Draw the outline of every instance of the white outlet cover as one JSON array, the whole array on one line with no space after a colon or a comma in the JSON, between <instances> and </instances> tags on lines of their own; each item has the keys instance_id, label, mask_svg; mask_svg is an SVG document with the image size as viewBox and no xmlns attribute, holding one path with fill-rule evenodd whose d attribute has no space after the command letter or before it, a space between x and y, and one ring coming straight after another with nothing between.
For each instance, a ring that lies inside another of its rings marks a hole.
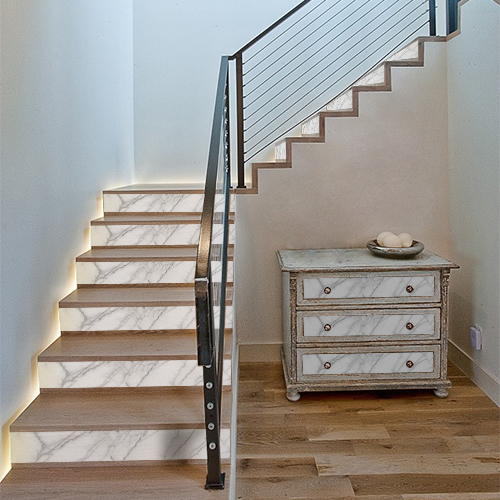
<instances>
[{"instance_id":1,"label":"white outlet cover","mask_svg":"<svg viewBox=\"0 0 500 500\"><path fill-rule=\"evenodd\" d=\"M482 348L482 329L477 325L474 326L469 329L470 336L470 340L472 348L476 350L481 350Z\"/></svg>"}]
</instances>

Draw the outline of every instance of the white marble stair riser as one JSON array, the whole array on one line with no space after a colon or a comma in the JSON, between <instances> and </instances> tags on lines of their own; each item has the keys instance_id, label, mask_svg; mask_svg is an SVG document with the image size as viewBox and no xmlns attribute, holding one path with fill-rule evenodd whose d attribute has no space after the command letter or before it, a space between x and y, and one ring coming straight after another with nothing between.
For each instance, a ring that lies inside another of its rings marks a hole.
<instances>
[{"instance_id":1,"label":"white marble stair riser","mask_svg":"<svg viewBox=\"0 0 500 500\"><path fill-rule=\"evenodd\" d=\"M198 193L181 194L163 193L104 193L104 212L109 213L166 213L170 212L185 213L201 213L203 209L204 194ZM216 195L215 211L223 211L224 207L224 197L221 195ZM234 196L231 196L231 211L234 211Z\"/></svg>"},{"instance_id":2,"label":"white marble stair riser","mask_svg":"<svg viewBox=\"0 0 500 500\"><path fill-rule=\"evenodd\" d=\"M431 350L426 352L386 352L322 354L303 354L303 366L302 373L305 375L335 375L358 374L389 374L412 373L432 373L434 369L434 354ZM410 360L414 365L410 368L405 364ZM331 367L329 369L325 368L325 363L330 363Z\"/></svg>"},{"instance_id":3,"label":"white marble stair riser","mask_svg":"<svg viewBox=\"0 0 500 500\"><path fill-rule=\"evenodd\" d=\"M328 104L325 107L322 111L343 111L352 110L353 102L352 92L353 91L349 90L336 98ZM312 135L319 135L319 116L315 116L301 125L301 132L303 136Z\"/></svg>"},{"instance_id":4,"label":"white marble stair riser","mask_svg":"<svg viewBox=\"0 0 500 500\"><path fill-rule=\"evenodd\" d=\"M83 462L107 461L168 460L206 459L206 437L204 429L183 429L179 430L140 430L94 431L40 432L11 432L12 463ZM230 429L221 429L220 449L223 458L229 458Z\"/></svg>"},{"instance_id":5,"label":"white marble stair riser","mask_svg":"<svg viewBox=\"0 0 500 500\"><path fill-rule=\"evenodd\" d=\"M303 316L304 337L358 337L371 336L375 337L392 336L404 336L413 335L425 337L435 337L435 314L413 314L385 314L357 315L359 314L328 316Z\"/></svg>"},{"instance_id":6,"label":"white marble stair riser","mask_svg":"<svg viewBox=\"0 0 500 500\"><path fill-rule=\"evenodd\" d=\"M383 85L385 82L385 69L383 64L376 68L372 71L360 78L354 85L355 86L380 85Z\"/></svg>"},{"instance_id":7,"label":"white marble stair riser","mask_svg":"<svg viewBox=\"0 0 500 500\"><path fill-rule=\"evenodd\" d=\"M389 61L413 60L418 59L418 48L419 42L415 41L403 48L398 51L391 56L386 59Z\"/></svg>"},{"instance_id":8,"label":"white marble stair riser","mask_svg":"<svg viewBox=\"0 0 500 500\"><path fill-rule=\"evenodd\" d=\"M353 106L353 99L352 90L348 90L348 91L342 94L326 105L325 110L326 111L352 110Z\"/></svg>"},{"instance_id":9,"label":"white marble stair riser","mask_svg":"<svg viewBox=\"0 0 500 500\"><path fill-rule=\"evenodd\" d=\"M275 145L275 159L278 160L285 160L287 159L286 150L286 141L283 141Z\"/></svg>"},{"instance_id":10,"label":"white marble stair riser","mask_svg":"<svg viewBox=\"0 0 500 500\"><path fill-rule=\"evenodd\" d=\"M151 307L99 307L77 308L59 308L59 315L61 331L65 332L76 331L130 331L161 330L196 329L196 317L194 304L193 306ZM232 306L226 306L226 328L232 328ZM214 307L215 321L219 318L219 307Z\"/></svg>"},{"instance_id":11,"label":"white marble stair riser","mask_svg":"<svg viewBox=\"0 0 500 500\"><path fill-rule=\"evenodd\" d=\"M326 299L357 298L355 297L366 298L417 297L432 297L434 293L435 280L433 275L424 275L420 276L389 276L322 278L304 278L304 299ZM414 290L408 293L406 289L409 285ZM325 293L326 288L331 289L330 293Z\"/></svg>"},{"instance_id":12,"label":"white marble stair riser","mask_svg":"<svg viewBox=\"0 0 500 500\"><path fill-rule=\"evenodd\" d=\"M93 246L123 246L150 245L195 245L199 242L200 224L157 224L117 225L111 224L109 225L91 225L91 242ZM216 242L222 240L223 228L222 224L215 224L213 237ZM229 235L230 244L234 242L234 224L230 224Z\"/></svg>"},{"instance_id":13,"label":"white marble stair riser","mask_svg":"<svg viewBox=\"0 0 500 500\"><path fill-rule=\"evenodd\" d=\"M314 135L318 135L319 133L319 116L315 116L306 122L302 124L301 129L301 133L303 136Z\"/></svg>"},{"instance_id":14,"label":"white marble stair riser","mask_svg":"<svg viewBox=\"0 0 500 500\"><path fill-rule=\"evenodd\" d=\"M51 362L38 362L38 368L40 387L53 389L72 388L135 387L190 386L203 386L203 368L199 366L196 360L144 360L142 361L129 361ZM223 381L224 385L231 385L231 360L224 360L224 370Z\"/></svg>"},{"instance_id":15,"label":"white marble stair riser","mask_svg":"<svg viewBox=\"0 0 500 500\"><path fill-rule=\"evenodd\" d=\"M142 261L140 262L77 262L76 266L77 274L77 283L83 285L113 285L118 284L122 285L133 284L185 284L194 283L196 261ZM212 262L213 279L217 281L221 280L221 262ZM228 261L228 281L232 281L233 273L233 261Z\"/></svg>"}]
</instances>

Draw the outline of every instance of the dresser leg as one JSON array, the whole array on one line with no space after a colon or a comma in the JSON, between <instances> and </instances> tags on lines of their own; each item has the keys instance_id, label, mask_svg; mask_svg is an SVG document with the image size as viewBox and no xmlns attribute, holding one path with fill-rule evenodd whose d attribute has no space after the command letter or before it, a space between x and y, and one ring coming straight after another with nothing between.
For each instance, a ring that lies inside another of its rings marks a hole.
<instances>
[{"instance_id":1,"label":"dresser leg","mask_svg":"<svg viewBox=\"0 0 500 500\"><path fill-rule=\"evenodd\" d=\"M446 398L448 395L448 390L445 388L438 388L434 390L434 393L437 397L442 398Z\"/></svg>"},{"instance_id":2,"label":"dresser leg","mask_svg":"<svg viewBox=\"0 0 500 500\"><path fill-rule=\"evenodd\" d=\"M299 400L301 396L301 394L297 391L292 389L288 389L286 395L288 400L292 402L295 402Z\"/></svg>"}]
</instances>

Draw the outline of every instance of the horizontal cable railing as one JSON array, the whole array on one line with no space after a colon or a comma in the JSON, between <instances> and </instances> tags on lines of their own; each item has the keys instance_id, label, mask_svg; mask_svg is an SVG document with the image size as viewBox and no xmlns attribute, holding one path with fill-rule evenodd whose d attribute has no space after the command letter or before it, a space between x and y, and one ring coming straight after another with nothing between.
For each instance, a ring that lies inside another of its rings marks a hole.
<instances>
[{"instance_id":1,"label":"horizontal cable railing","mask_svg":"<svg viewBox=\"0 0 500 500\"><path fill-rule=\"evenodd\" d=\"M436 34L435 0L309 0L300 4L300 9L294 9L274 24L273 29L264 31L232 56L236 62L236 81L238 157L238 187L245 187L245 164L259 155L267 148L313 116L370 70L375 68L388 56L417 36Z\"/></svg>"},{"instance_id":2,"label":"horizontal cable railing","mask_svg":"<svg viewBox=\"0 0 500 500\"><path fill-rule=\"evenodd\" d=\"M229 67L228 56L223 56L221 61L210 145L205 187L205 192L195 275L195 290L198 354L198 364L203 366L204 401L207 448L207 489L224 489L225 476L221 469L221 419L223 388L224 335L225 329L227 285L227 271L229 235L230 189L231 182L229 140Z\"/></svg>"}]
</instances>

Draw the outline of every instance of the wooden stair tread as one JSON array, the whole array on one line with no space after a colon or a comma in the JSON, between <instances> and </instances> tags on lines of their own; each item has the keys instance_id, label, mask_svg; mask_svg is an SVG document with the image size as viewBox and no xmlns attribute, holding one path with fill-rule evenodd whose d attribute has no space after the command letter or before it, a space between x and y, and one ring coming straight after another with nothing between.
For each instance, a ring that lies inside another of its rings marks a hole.
<instances>
[{"instance_id":1,"label":"wooden stair tread","mask_svg":"<svg viewBox=\"0 0 500 500\"><path fill-rule=\"evenodd\" d=\"M137 261L196 261L197 253L197 247L164 247L156 248L152 247L116 248L112 247L100 248L94 248L77 257L77 262L123 262L128 261L132 262ZM229 260L233 260L233 247L228 248L228 254Z\"/></svg>"},{"instance_id":2,"label":"wooden stair tread","mask_svg":"<svg viewBox=\"0 0 500 500\"><path fill-rule=\"evenodd\" d=\"M207 492L204 487L207 470L206 464L178 462L157 464L120 466L114 463L90 467L85 465L66 467L58 467L22 468L17 465L9 473L0 485L0 497L4 500L61 500L65 499L80 500L125 500L129 499L142 500L186 499L193 500L226 500L229 496L229 486L224 490L214 490ZM230 467L224 466L225 471ZM226 478L226 484L230 479Z\"/></svg>"},{"instance_id":3,"label":"wooden stair tread","mask_svg":"<svg viewBox=\"0 0 500 500\"><path fill-rule=\"evenodd\" d=\"M166 213L145 215L141 214L137 215L132 214L108 215L92 220L90 224L94 226L99 225L166 225L189 224L201 224L201 214L188 215L181 213L168 212ZM230 214L229 219L229 223L234 223L234 216Z\"/></svg>"},{"instance_id":4,"label":"wooden stair tread","mask_svg":"<svg viewBox=\"0 0 500 500\"><path fill-rule=\"evenodd\" d=\"M193 330L172 332L138 333L86 334L66 334L61 336L44 351L38 358L38 362L66 362L89 361L131 361L154 360L197 360L197 341L196 334ZM230 358L232 343L232 332L228 329L225 334L225 359Z\"/></svg>"},{"instance_id":5,"label":"wooden stair tread","mask_svg":"<svg viewBox=\"0 0 500 500\"><path fill-rule=\"evenodd\" d=\"M194 306L195 302L194 287L154 287L150 288L140 287L123 288L119 287L98 288L90 287L88 288L80 288L75 290L59 302L59 307L64 308L95 307L163 307L186 306ZM228 304L232 296L232 289L228 287Z\"/></svg>"},{"instance_id":6,"label":"wooden stair tread","mask_svg":"<svg viewBox=\"0 0 500 500\"><path fill-rule=\"evenodd\" d=\"M204 185L195 183L191 184L187 183L186 184L156 183L151 184L134 184L106 190L103 191L104 194L177 194L204 194Z\"/></svg>"},{"instance_id":7,"label":"wooden stair tread","mask_svg":"<svg viewBox=\"0 0 500 500\"><path fill-rule=\"evenodd\" d=\"M193 429L204 428L203 387L157 387L153 388L136 388L84 390L71 390L48 392L42 392L10 426L11 432L101 431L110 430L122 430ZM231 390L228 388L223 391L223 401L222 422L226 428L230 421Z\"/></svg>"}]
</instances>

